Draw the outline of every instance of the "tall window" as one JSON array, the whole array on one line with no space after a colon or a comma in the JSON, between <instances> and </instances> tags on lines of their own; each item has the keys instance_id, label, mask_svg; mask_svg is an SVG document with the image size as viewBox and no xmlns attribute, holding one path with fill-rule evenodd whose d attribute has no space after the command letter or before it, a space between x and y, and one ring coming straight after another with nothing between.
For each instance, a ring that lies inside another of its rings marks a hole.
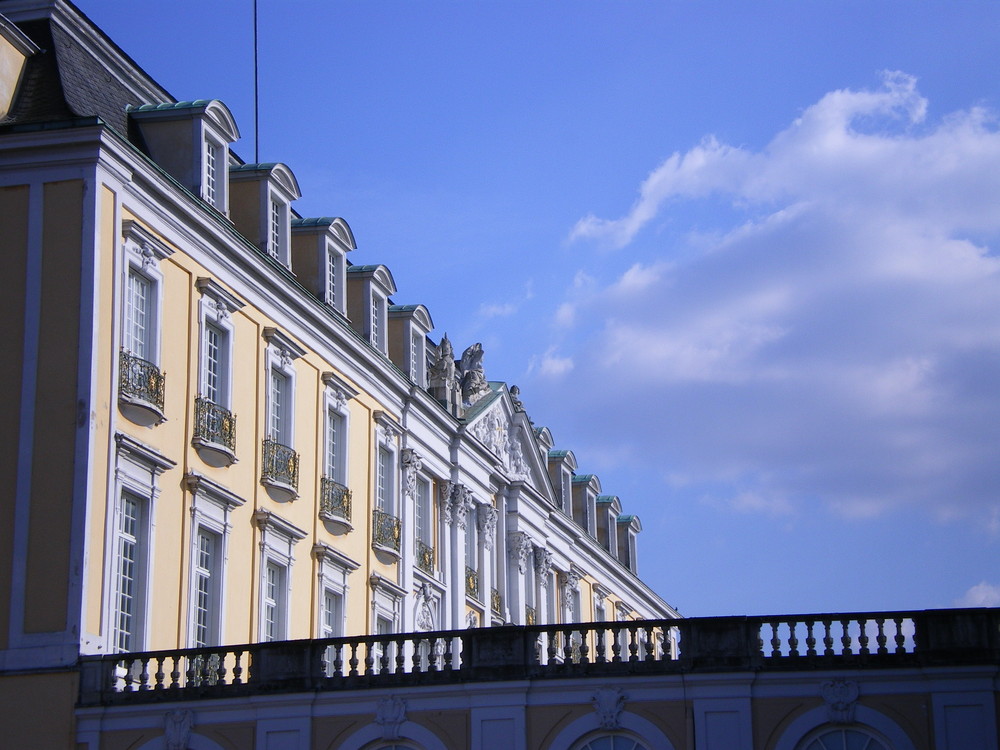
<instances>
[{"instance_id":1,"label":"tall window","mask_svg":"<svg viewBox=\"0 0 1000 750\"><path fill-rule=\"evenodd\" d=\"M214 206L217 206L218 194L217 186L218 154L218 147L210 140L206 139L205 144L205 174L204 197L206 201Z\"/></svg>"},{"instance_id":2,"label":"tall window","mask_svg":"<svg viewBox=\"0 0 1000 750\"><path fill-rule=\"evenodd\" d=\"M339 307L338 289L340 282L340 255L335 251L328 248L327 254L326 303L335 308Z\"/></svg>"},{"instance_id":3,"label":"tall window","mask_svg":"<svg viewBox=\"0 0 1000 750\"><path fill-rule=\"evenodd\" d=\"M193 606L194 612L193 647L209 646L218 644L218 627L220 578L220 536L200 527L197 534L194 567L194 577Z\"/></svg>"},{"instance_id":4,"label":"tall window","mask_svg":"<svg viewBox=\"0 0 1000 750\"><path fill-rule=\"evenodd\" d=\"M416 485L416 505L415 510L417 539L429 546L432 544L433 537L432 533L431 500L431 484L427 479L419 478Z\"/></svg>"},{"instance_id":5,"label":"tall window","mask_svg":"<svg viewBox=\"0 0 1000 750\"><path fill-rule=\"evenodd\" d=\"M326 451L325 462L325 475L336 482L346 485L346 464L345 457L346 439L345 420L343 415L333 409L329 409L327 419Z\"/></svg>"},{"instance_id":6,"label":"tall window","mask_svg":"<svg viewBox=\"0 0 1000 750\"><path fill-rule=\"evenodd\" d=\"M277 259L281 260L282 239L283 225L282 219L283 207L278 201L270 200L269 225L269 234L267 246L268 254Z\"/></svg>"},{"instance_id":7,"label":"tall window","mask_svg":"<svg viewBox=\"0 0 1000 750\"><path fill-rule=\"evenodd\" d=\"M410 360L411 364L411 377L418 387L424 387L424 372L425 356L424 336L419 333L414 333L411 338Z\"/></svg>"},{"instance_id":8,"label":"tall window","mask_svg":"<svg viewBox=\"0 0 1000 750\"><path fill-rule=\"evenodd\" d=\"M384 305L382 298L373 293L372 295L370 333L370 343L377 349L382 350L382 312Z\"/></svg>"},{"instance_id":9,"label":"tall window","mask_svg":"<svg viewBox=\"0 0 1000 750\"><path fill-rule=\"evenodd\" d=\"M118 515L116 541L115 582L115 595L113 621L114 635L114 648L119 652L136 650L142 647L140 636L145 584L141 577L146 551L145 528L145 500L125 490L122 494Z\"/></svg>"},{"instance_id":10,"label":"tall window","mask_svg":"<svg viewBox=\"0 0 1000 750\"><path fill-rule=\"evenodd\" d=\"M149 279L133 269L129 269L126 286L125 303L125 317L122 346L125 350L142 359L151 360L152 356L151 336L152 332L152 285Z\"/></svg>"},{"instance_id":11,"label":"tall window","mask_svg":"<svg viewBox=\"0 0 1000 750\"><path fill-rule=\"evenodd\" d=\"M226 364L226 351L223 345L226 335L224 331L216 325L209 323L205 327L205 358L204 387L205 397L210 401L216 404L226 406L224 379Z\"/></svg>"},{"instance_id":12,"label":"tall window","mask_svg":"<svg viewBox=\"0 0 1000 750\"><path fill-rule=\"evenodd\" d=\"M377 460L376 495L376 506L378 510L392 515L394 510L392 499L392 453L384 447L379 446Z\"/></svg>"},{"instance_id":13,"label":"tall window","mask_svg":"<svg viewBox=\"0 0 1000 750\"><path fill-rule=\"evenodd\" d=\"M273 561L266 563L263 597L263 641L269 641L282 640L285 635L286 606L286 587L285 578L287 571L285 567Z\"/></svg>"},{"instance_id":14,"label":"tall window","mask_svg":"<svg viewBox=\"0 0 1000 750\"><path fill-rule=\"evenodd\" d=\"M280 371L272 369L270 381L269 435L272 440L286 445L289 443L288 416L290 389L287 376Z\"/></svg>"}]
</instances>

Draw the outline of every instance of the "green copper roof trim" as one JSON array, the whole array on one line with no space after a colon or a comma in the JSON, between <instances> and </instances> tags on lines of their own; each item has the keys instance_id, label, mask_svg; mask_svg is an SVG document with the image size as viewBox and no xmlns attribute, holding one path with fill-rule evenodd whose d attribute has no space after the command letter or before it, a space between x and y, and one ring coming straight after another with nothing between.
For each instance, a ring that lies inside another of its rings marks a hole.
<instances>
[{"instance_id":1,"label":"green copper roof trim","mask_svg":"<svg viewBox=\"0 0 1000 750\"><path fill-rule=\"evenodd\" d=\"M296 218L292 220L291 225L293 227L329 226L337 221L337 217L315 217L311 218Z\"/></svg>"},{"instance_id":2,"label":"green copper roof trim","mask_svg":"<svg viewBox=\"0 0 1000 750\"><path fill-rule=\"evenodd\" d=\"M575 475L572 479L572 483L588 483L597 477L593 474L581 474L579 475Z\"/></svg>"},{"instance_id":3,"label":"green copper roof trim","mask_svg":"<svg viewBox=\"0 0 1000 750\"><path fill-rule=\"evenodd\" d=\"M172 110L180 110L206 107L215 100L200 99L194 100L175 102L166 102L154 104L145 104L131 108L127 111L134 112L163 111Z\"/></svg>"}]
</instances>

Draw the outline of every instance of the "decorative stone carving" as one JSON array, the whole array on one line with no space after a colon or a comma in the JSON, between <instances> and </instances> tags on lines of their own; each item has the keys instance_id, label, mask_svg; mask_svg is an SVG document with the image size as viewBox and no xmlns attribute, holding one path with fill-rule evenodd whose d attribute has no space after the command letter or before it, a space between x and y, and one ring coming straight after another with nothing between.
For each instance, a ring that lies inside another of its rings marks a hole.
<instances>
[{"instance_id":1,"label":"decorative stone carving","mask_svg":"<svg viewBox=\"0 0 1000 750\"><path fill-rule=\"evenodd\" d=\"M452 513L456 524L462 530L466 529L469 511L474 507L474 502L471 497L471 493L469 489L463 485L457 484L452 493Z\"/></svg>"},{"instance_id":2,"label":"decorative stone carving","mask_svg":"<svg viewBox=\"0 0 1000 750\"><path fill-rule=\"evenodd\" d=\"M521 412L525 411L523 403L520 399L520 388L514 384L509 390L510 397L515 410Z\"/></svg>"},{"instance_id":3,"label":"decorative stone carving","mask_svg":"<svg viewBox=\"0 0 1000 750\"><path fill-rule=\"evenodd\" d=\"M466 349L459 365L461 372L461 385L462 403L469 408L491 392L485 376L482 360L484 354L481 343L477 342Z\"/></svg>"},{"instance_id":4,"label":"decorative stone carving","mask_svg":"<svg viewBox=\"0 0 1000 750\"><path fill-rule=\"evenodd\" d=\"M503 460L507 461L510 448L507 423L499 406L496 406L480 417L471 430L474 436L478 439L489 449Z\"/></svg>"},{"instance_id":5,"label":"decorative stone carving","mask_svg":"<svg viewBox=\"0 0 1000 750\"><path fill-rule=\"evenodd\" d=\"M495 533L499 512L491 503L486 503L479 506L477 520L480 538L486 550L493 550Z\"/></svg>"},{"instance_id":6,"label":"decorative stone carving","mask_svg":"<svg viewBox=\"0 0 1000 750\"><path fill-rule=\"evenodd\" d=\"M534 549L534 562L536 574L539 584L543 587L547 587L551 576L552 560L552 553L545 548L537 545Z\"/></svg>"},{"instance_id":7,"label":"decorative stone carving","mask_svg":"<svg viewBox=\"0 0 1000 750\"><path fill-rule=\"evenodd\" d=\"M521 441L519 437L514 437L509 443L510 449L507 458L509 471L512 477L518 479L527 479L529 475L529 467L524 455Z\"/></svg>"},{"instance_id":8,"label":"decorative stone carving","mask_svg":"<svg viewBox=\"0 0 1000 750\"><path fill-rule=\"evenodd\" d=\"M448 480L444 480L439 483L439 500L442 512L442 516L446 523L450 524L453 520L452 505L451 497L455 484Z\"/></svg>"},{"instance_id":9,"label":"decorative stone carving","mask_svg":"<svg viewBox=\"0 0 1000 750\"><path fill-rule=\"evenodd\" d=\"M174 710L166 713L164 718L165 730L165 745L168 750L186 750L194 723L193 713L189 710Z\"/></svg>"},{"instance_id":10,"label":"decorative stone carving","mask_svg":"<svg viewBox=\"0 0 1000 750\"><path fill-rule=\"evenodd\" d=\"M469 629L475 628L479 628L479 617L477 613L473 611L467 612L466 620L466 624Z\"/></svg>"},{"instance_id":11,"label":"decorative stone carving","mask_svg":"<svg viewBox=\"0 0 1000 750\"><path fill-rule=\"evenodd\" d=\"M453 346L445 333L439 345L432 350L433 356L433 361L428 374L429 385L431 389L440 388L452 389L457 381Z\"/></svg>"},{"instance_id":12,"label":"decorative stone carving","mask_svg":"<svg viewBox=\"0 0 1000 750\"><path fill-rule=\"evenodd\" d=\"M621 726L621 714L624 708L627 697L620 688L602 687L592 696L592 703L598 716L600 727L606 730L618 730Z\"/></svg>"},{"instance_id":13,"label":"decorative stone carving","mask_svg":"<svg viewBox=\"0 0 1000 750\"><path fill-rule=\"evenodd\" d=\"M828 721L837 724L853 723L855 710L860 691L858 684L852 681L842 680L832 680L823 683L821 687L821 695L827 707Z\"/></svg>"},{"instance_id":14,"label":"decorative stone carving","mask_svg":"<svg viewBox=\"0 0 1000 750\"><path fill-rule=\"evenodd\" d=\"M422 467L422 459L413 449L404 449L402 452L402 461L404 476L404 491L406 496L411 498L415 495L417 476Z\"/></svg>"},{"instance_id":15,"label":"decorative stone carving","mask_svg":"<svg viewBox=\"0 0 1000 750\"><path fill-rule=\"evenodd\" d=\"M424 583L415 591L416 605L416 627L418 631L429 631L434 629L434 620L433 607L434 601L433 592L429 584Z\"/></svg>"},{"instance_id":16,"label":"decorative stone carving","mask_svg":"<svg viewBox=\"0 0 1000 750\"><path fill-rule=\"evenodd\" d=\"M574 593L579 590L579 584L582 577L582 572L576 569L572 568L562 576L562 603L564 608L568 611L572 610L574 599Z\"/></svg>"},{"instance_id":17,"label":"decorative stone carving","mask_svg":"<svg viewBox=\"0 0 1000 750\"><path fill-rule=\"evenodd\" d=\"M508 551L511 559L517 563L519 573L523 574L526 572L529 559L532 553L533 545L530 537L525 532L515 531L508 535Z\"/></svg>"},{"instance_id":18,"label":"decorative stone carving","mask_svg":"<svg viewBox=\"0 0 1000 750\"><path fill-rule=\"evenodd\" d=\"M402 724L406 719L406 704L404 700L394 696L382 698L377 707L375 722L382 727L382 740L387 741L400 739L399 731Z\"/></svg>"}]
</instances>

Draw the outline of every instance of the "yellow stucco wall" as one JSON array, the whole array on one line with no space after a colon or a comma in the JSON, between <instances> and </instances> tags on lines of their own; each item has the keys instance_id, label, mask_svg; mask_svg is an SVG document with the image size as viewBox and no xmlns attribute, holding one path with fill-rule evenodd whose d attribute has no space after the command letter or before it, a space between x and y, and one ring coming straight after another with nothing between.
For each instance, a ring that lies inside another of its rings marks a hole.
<instances>
[{"instance_id":1,"label":"yellow stucco wall","mask_svg":"<svg viewBox=\"0 0 1000 750\"><path fill-rule=\"evenodd\" d=\"M3 730L0 745L6 748L75 748L75 722L74 711L78 688L77 674L73 671L42 674L0 676L0 726Z\"/></svg>"},{"instance_id":2,"label":"yellow stucco wall","mask_svg":"<svg viewBox=\"0 0 1000 750\"><path fill-rule=\"evenodd\" d=\"M0 35L0 120L6 117L10 111L25 64L26 56L5 38Z\"/></svg>"}]
</instances>

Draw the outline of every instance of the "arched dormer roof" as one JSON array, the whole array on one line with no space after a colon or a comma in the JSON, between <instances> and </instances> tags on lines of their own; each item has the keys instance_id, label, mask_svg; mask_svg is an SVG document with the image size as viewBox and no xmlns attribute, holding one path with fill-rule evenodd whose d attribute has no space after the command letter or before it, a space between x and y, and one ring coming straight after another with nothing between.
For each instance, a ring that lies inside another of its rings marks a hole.
<instances>
[{"instance_id":1,"label":"arched dormer roof","mask_svg":"<svg viewBox=\"0 0 1000 750\"><path fill-rule=\"evenodd\" d=\"M267 177L276 185L286 192L288 200L296 200L301 197L301 191L294 175L290 168L281 163L252 163L234 166L229 170L233 175L254 174L260 177Z\"/></svg>"},{"instance_id":2,"label":"arched dormer roof","mask_svg":"<svg viewBox=\"0 0 1000 750\"><path fill-rule=\"evenodd\" d=\"M220 100L197 99L193 100L147 104L129 108L129 113L140 118L158 117L163 118L168 118L180 116L203 115L208 119L219 133L230 143L239 139L240 135L235 119L227 106Z\"/></svg>"},{"instance_id":3,"label":"arched dormer roof","mask_svg":"<svg viewBox=\"0 0 1000 750\"><path fill-rule=\"evenodd\" d=\"M312 218L294 218L292 221L293 228L307 228L314 227L318 228L325 227L345 246L346 250L354 250L358 248L352 231L347 221L340 217L314 217Z\"/></svg>"},{"instance_id":4,"label":"arched dormer roof","mask_svg":"<svg viewBox=\"0 0 1000 750\"><path fill-rule=\"evenodd\" d=\"M619 497L615 495L601 495L596 498L596 504L603 506L608 506L615 514L617 516L621 514L622 508L621 502Z\"/></svg>"},{"instance_id":5,"label":"arched dormer roof","mask_svg":"<svg viewBox=\"0 0 1000 750\"><path fill-rule=\"evenodd\" d=\"M581 474L573 476L572 483L575 485L586 485L597 493L601 493L601 484L599 478L593 474Z\"/></svg>"},{"instance_id":6,"label":"arched dormer roof","mask_svg":"<svg viewBox=\"0 0 1000 750\"><path fill-rule=\"evenodd\" d=\"M550 463L564 463L568 465L570 469L574 471L579 467L573 451L569 450L548 450L548 459Z\"/></svg>"},{"instance_id":7,"label":"arched dormer roof","mask_svg":"<svg viewBox=\"0 0 1000 750\"><path fill-rule=\"evenodd\" d=\"M408 305L393 305L389 307L389 315L400 315L413 318L424 330L428 332L434 328L434 325L428 310L423 304L412 304Z\"/></svg>"},{"instance_id":8,"label":"arched dormer roof","mask_svg":"<svg viewBox=\"0 0 1000 750\"><path fill-rule=\"evenodd\" d=\"M392 275L387 266L380 264L371 264L369 265L356 265L350 266L347 270L349 275L354 275L361 276L370 275L375 283L380 285L385 293L391 295L396 293L397 289Z\"/></svg>"}]
</instances>

